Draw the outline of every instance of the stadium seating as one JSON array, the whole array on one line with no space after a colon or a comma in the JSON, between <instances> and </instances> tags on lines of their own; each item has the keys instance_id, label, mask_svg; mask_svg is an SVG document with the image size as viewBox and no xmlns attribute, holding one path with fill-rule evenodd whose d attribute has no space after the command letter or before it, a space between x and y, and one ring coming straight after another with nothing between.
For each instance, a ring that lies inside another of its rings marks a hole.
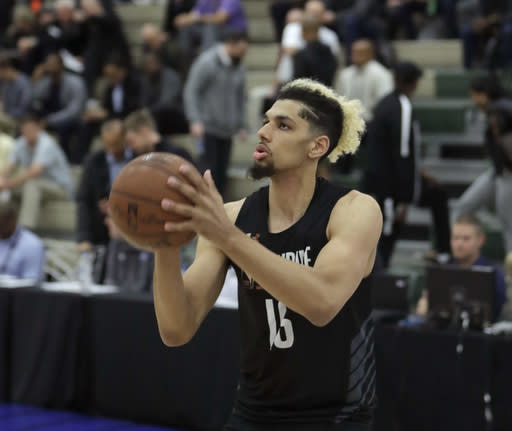
<instances>
[{"instance_id":1,"label":"stadium seating","mask_svg":"<svg viewBox=\"0 0 512 431\"><path fill-rule=\"evenodd\" d=\"M418 89L415 104L417 115L421 122L423 139L422 152L425 166L447 187L452 198L456 198L488 165L482 143L482 123L468 117L473 111L469 98L468 85L475 73L462 70L462 50L460 40L423 40L419 41L395 41L393 45L398 59L413 61L423 67L425 72ZM246 60L248 71L248 94L262 88L256 99L260 98L266 86L271 84L278 50L269 13L269 0L242 0L249 19L251 45ZM247 180L245 173L251 158L256 139L254 131L259 123L258 112L252 98L248 108L251 137L246 141L235 140L229 172L228 195L232 200L247 194L260 185ZM141 47L140 30L142 23L151 22L160 25L165 13L163 4L154 4L146 6L118 3L117 8L136 59L140 57ZM429 213L420 209L412 209L409 214L408 227L405 235L406 241L399 241L398 249L405 251L397 254L396 266L411 266L411 248L419 254L430 248L431 222ZM41 228L50 231L58 231L72 237L75 226L75 209L73 204L59 203L45 206ZM503 251L498 224L492 213L484 213L489 239L486 249L493 258L501 259ZM193 154L197 154L196 142L188 134L173 137L175 143L184 146ZM357 182L357 172L343 181ZM79 168L74 173L79 176Z\"/></svg>"}]
</instances>

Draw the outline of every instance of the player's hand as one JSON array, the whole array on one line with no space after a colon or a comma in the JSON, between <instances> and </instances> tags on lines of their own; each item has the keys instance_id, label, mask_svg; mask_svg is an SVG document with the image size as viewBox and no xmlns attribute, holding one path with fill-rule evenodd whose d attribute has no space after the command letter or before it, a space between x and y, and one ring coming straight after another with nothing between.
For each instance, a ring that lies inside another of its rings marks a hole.
<instances>
[{"instance_id":1,"label":"player's hand","mask_svg":"<svg viewBox=\"0 0 512 431\"><path fill-rule=\"evenodd\" d=\"M193 168L183 164L178 171L185 177L186 182L171 176L168 181L169 186L188 198L193 204L180 203L167 199L162 199L162 209L174 213L189 220L181 222L165 222L164 229L169 232L194 231L222 248L222 244L229 240L235 227L229 219L224 207L223 200L214 183L210 170L206 171L203 177Z\"/></svg>"}]
</instances>

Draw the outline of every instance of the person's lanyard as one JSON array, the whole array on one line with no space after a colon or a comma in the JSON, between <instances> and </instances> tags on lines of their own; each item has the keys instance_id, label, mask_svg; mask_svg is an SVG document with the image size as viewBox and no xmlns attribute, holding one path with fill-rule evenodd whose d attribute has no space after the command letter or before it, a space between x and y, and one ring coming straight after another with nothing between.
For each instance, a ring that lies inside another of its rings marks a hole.
<instances>
[{"instance_id":1,"label":"person's lanyard","mask_svg":"<svg viewBox=\"0 0 512 431\"><path fill-rule=\"evenodd\" d=\"M18 228L10 239L6 255L5 256L2 263L0 265L0 274L4 274L7 270L8 264L12 256L12 254L18 242L21 232Z\"/></svg>"}]
</instances>

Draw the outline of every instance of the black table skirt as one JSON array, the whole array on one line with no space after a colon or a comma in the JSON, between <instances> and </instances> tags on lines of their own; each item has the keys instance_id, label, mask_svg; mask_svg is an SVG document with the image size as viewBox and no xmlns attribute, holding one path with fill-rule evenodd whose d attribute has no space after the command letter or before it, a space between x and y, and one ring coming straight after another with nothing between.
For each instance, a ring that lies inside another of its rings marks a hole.
<instances>
[{"instance_id":1,"label":"black table skirt","mask_svg":"<svg viewBox=\"0 0 512 431\"><path fill-rule=\"evenodd\" d=\"M152 300L130 297L109 296L92 298L91 311L94 388L94 404L98 413L163 424L173 424L188 429L219 430L226 421L233 405L238 375L238 331L237 312L233 310L213 309L191 342L182 347L168 348L164 346L159 336Z\"/></svg>"},{"instance_id":2,"label":"black table skirt","mask_svg":"<svg viewBox=\"0 0 512 431\"><path fill-rule=\"evenodd\" d=\"M10 379L9 381L10 367L10 358L9 354L10 350L10 324L11 320L10 315L10 299L11 297L9 289L0 289L0 402L6 402L9 397Z\"/></svg>"},{"instance_id":3,"label":"black table skirt","mask_svg":"<svg viewBox=\"0 0 512 431\"><path fill-rule=\"evenodd\" d=\"M454 431L512 430L511 390L512 386L512 339L475 333L461 334L421 330L378 325L376 329L376 346L377 385L379 404L376 417L375 430ZM491 396L489 407L493 417L491 422L486 421L484 397L485 392Z\"/></svg>"},{"instance_id":4,"label":"black table skirt","mask_svg":"<svg viewBox=\"0 0 512 431\"><path fill-rule=\"evenodd\" d=\"M166 348L159 337L151 296L107 295L85 296L28 289L0 290L0 400L54 408L71 408L86 412L195 430L219 430L231 412L238 378L238 319L236 310L213 309L191 342L183 347ZM377 390L379 402L375 424L376 431L508 431L512 430L511 388L512 384L512 338L472 333L461 335L445 332L422 331L378 324L376 328L375 343L377 370ZM486 392L490 393L493 422L485 422L483 397Z\"/></svg>"},{"instance_id":5,"label":"black table skirt","mask_svg":"<svg viewBox=\"0 0 512 431\"><path fill-rule=\"evenodd\" d=\"M21 289L12 292L11 305L12 309L10 357L10 401L19 403L58 408L72 408L82 404L83 384L81 370L86 359L83 355L84 301L81 295L45 292L38 289Z\"/></svg>"}]
</instances>

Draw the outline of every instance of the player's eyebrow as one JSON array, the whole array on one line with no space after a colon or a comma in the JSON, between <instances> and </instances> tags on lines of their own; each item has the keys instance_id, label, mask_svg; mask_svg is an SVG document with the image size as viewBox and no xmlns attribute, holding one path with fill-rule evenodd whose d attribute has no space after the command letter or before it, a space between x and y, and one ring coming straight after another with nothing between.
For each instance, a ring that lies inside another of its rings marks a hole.
<instances>
[{"instance_id":1,"label":"player's eyebrow","mask_svg":"<svg viewBox=\"0 0 512 431\"><path fill-rule=\"evenodd\" d=\"M289 121L295 124L296 124L296 121L292 118L289 116L282 114L280 115L276 115L272 117L274 120L281 121ZM263 121L269 121L269 117L266 112L263 117Z\"/></svg>"}]
</instances>

